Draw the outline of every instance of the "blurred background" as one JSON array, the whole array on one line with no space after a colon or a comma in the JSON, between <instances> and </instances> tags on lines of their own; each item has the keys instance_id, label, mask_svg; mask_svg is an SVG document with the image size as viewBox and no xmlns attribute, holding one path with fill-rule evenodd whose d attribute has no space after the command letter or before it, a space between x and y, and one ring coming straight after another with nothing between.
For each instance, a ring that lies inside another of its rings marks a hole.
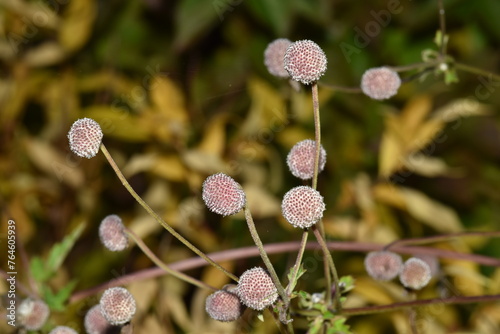
<instances>
[{"instance_id":1,"label":"blurred background","mask_svg":"<svg viewBox=\"0 0 500 334\"><path fill-rule=\"evenodd\" d=\"M328 154L325 171L319 177L319 187L327 206L324 223L329 240L387 243L402 238L418 237L469 230L494 231L500 228L500 139L498 78L457 71L458 82L446 84L442 74L432 72L403 84L397 96L387 101L374 101L363 95L339 92L321 84L357 87L365 70L383 65L400 66L421 62L424 50L439 50L433 40L439 27L437 2L400 0L362 2L315 0L102 1L92 0L0 0L0 195L3 240L8 219L16 220L18 241L18 280L43 298L49 295L31 277L28 263L34 258L45 259L55 244L59 243L83 222L84 228L58 270L43 283L54 294L71 284L64 296L152 266L148 258L133 246L118 255L103 249L97 236L98 223L108 214L117 214L167 263L194 256L156 223L125 190L101 153L91 160L76 157L68 148L67 132L76 119L89 116L102 124L104 143L136 191L174 228L204 251L211 252L253 245L242 214L224 218L208 212L200 198L201 183L208 175L224 171L243 185L263 243L300 240L301 232L287 225L280 213L281 197L292 187L302 184L287 171L286 154L297 141L315 137L309 86L297 91L290 84L269 74L263 63L263 51L275 38L310 39L322 47L328 58L328 69L320 84L322 142ZM276 332L273 321L260 325L251 312L245 313L244 324L219 324L207 319L203 306L206 293L171 278L133 281L129 287L140 303L135 321L136 332L171 333ZM449 54L455 61L500 74L500 3L495 0L445 0ZM500 330L499 303L443 307L422 314L424 333L496 333ZM465 261L443 260L441 277L422 293L422 298L444 295L479 295L500 292L500 271ZM362 252L334 252L341 275L352 275L359 281L351 299L352 307L401 301L401 287L395 282L382 287L365 276ZM407 314L395 312L382 315L352 318L348 322L356 333L407 333ZM47 330L56 324L68 324L81 330L83 314L98 300L99 294L53 311ZM440 248L499 257L500 244L487 238L471 238L433 245ZM305 255L314 262L298 288L313 292L324 290L321 265L311 252ZM201 268L188 273L222 288L228 279L210 269ZM224 263L236 275L262 262L256 257ZM297 255L293 253L271 256L283 278ZM401 73L403 80L416 72ZM1 282L0 291L5 294L6 284Z\"/></svg>"}]
</instances>

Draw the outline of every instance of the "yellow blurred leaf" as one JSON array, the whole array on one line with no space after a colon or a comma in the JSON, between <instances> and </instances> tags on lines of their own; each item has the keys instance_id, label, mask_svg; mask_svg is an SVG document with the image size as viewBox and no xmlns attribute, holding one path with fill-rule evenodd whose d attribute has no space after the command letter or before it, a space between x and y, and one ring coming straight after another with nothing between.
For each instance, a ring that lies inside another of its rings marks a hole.
<instances>
[{"instance_id":1,"label":"yellow blurred leaf","mask_svg":"<svg viewBox=\"0 0 500 334\"><path fill-rule=\"evenodd\" d=\"M457 99L438 109L433 115L433 119L439 120L445 122L451 122L463 117L476 116L490 115L492 112L492 108L485 104L479 102L475 99L469 98L464 98L460 99Z\"/></svg>"},{"instance_id":2,"label":"yellow blurred leaf","mask_svg":"<svg viewBox=\"0 0 500 334\"><path fill-rule=\"evenodd\" d=\"M204 128L204 133L203 138L201 142L197 149L208 154L216 156L221 157L225 148L226 138L226 133L225 126L227 122L227 114L217 114Z\"/></svg>"},{"instance_id":3,"label":"yellow blurred leaf","mask_svg":"<svg viewBox=\"0 0 500 334\"><path fill-rule=\"evenodd\" d=\"M29 65L35 67L40 67L53 65L58 63L62 61L66 56L66 52L58 43L49 41L27 51L24 57L24 62Z\"/></svg>"},{"instance_id":4,"label":"yellow blurred leaf","mask_svg":"<svg viewBox=\"0 0 500 334\"><path fill-rule=\"evenodd\" d=\"M169 155L161 155L154 153L142 154L134 155L130 160L123 170L125 175L130 176L141 172L148 171L171 181L180 181L184 180L185 174L185 168L178 156L173 154Z\"/></svg>"},{"instance_id":5,"label":"yellow blurred leaf","mask_svg":"<svg viewBox=\"0 0 500 334\"><path fill-rule=\"evenodd\" d=\"M420 153L416 153L409 156L405 161L405 167L409 170L423 176L432 177L443 175L449 176L456 175L460 174L460 170L456 168L450 168L442 159L433 157L426 156Z\"/></svg>"},{"instance_id":6,"label":"yellow blurred leaf","mask_svg":"<svg viewBox=\"0 0 500 334\"><path fill-rule=\"evenodd\" d=\"M454 287L458 290L460 294L467 296L482 295L489 280L480 274L479 268L477 264L469 261L459 260L453 260L448 262L451 264L444 266L444 272L453 278Z\"/></svg>"},{"instance_id":7,"label":"yellow blurred leaf","mask_svg":"<svg viewBox=\"0 0 500 334\"><path fill-rule=\"evenodd\" d=\"M399 187L395 186L396 185L380 183L373 187L373 195L377 200L390 205L397 208L402 209L406 209L406 203L405 199L399 190Z\"/></svg>"},{"instance_id":8,"label":"yellow blurred leaf","mask_svg":"<svg viewBox=\"0 0 500 334\"><path fill-rule=\"evenodd\" d=\"M280 214L281 210L281 201L273 195L267 191L264 187L251 183L245 183L243 187L247 196L248 205L251 210L254 217L260 219L260 218L273 217Z\"/></svg>"},{"instance_id":9,"label":"yellow blurred leaf","mask_svg":"<svg viewBox=\"0 0 500 334\"><path fill-rule=\"evenodd\" d=\"M385 289L381 288L381 284L383 284L385 288L390 288L393 283L388 282L386 283L381 283L373 280L374 279L363 277L358 277L356 281L355 289L353 291L358 295L362 296L368 303L372 303L376 305L380 305L389 304L394 301L389 292Z\"/></svg>"},{"instance_id":10,"label":"yellow blurred leaf","mask_svg":"<svg viewBox=\"0 0 500 334\"><path fill-rule=\"evenodd\" d=\"M197 150L189 150L182 153L182 158L184 162L190 169L207 174L211 174L219 172L223 172L227 169L226 165L223 160L219 157L215 155Z\"/></svg>"},{"instance_id":11,"label":"yellow blurred leaf","mask_svg":"<svg viewBox=\"0 0 500 334\"><path fill-rule=\"evenodd\" d=\"M432 119L422 124L413 135L411 140L407 144L405 150L409 154L422 149L427 146L430 147L426 150L430 153L434 150L435 144L431 141L441 142L443 138L436 137L446 124L438 120Z\"/></svg>"},{"instance_id":12,"label":"yellow blurred leaf","mask_svg":"<svg viewBox=\"0 0 500 334\"><path fill-rule=\"evenodd\" d=\"M389 177L394 171L398 170L404 157L404 144L400 134L396 132L402 127L399 120L395 115L388 115L385 120L386 128L382 136L379 157L379 176L385 178Z\"/></svg>"},{"instance_id":13,"label":"yellow blurred leaf","mask_svg":"<svg viewBox=\"0 0 500 334\"><path fill-rule=\"evenodd\" d=\"M92 28L97 14L96 3L95 1L83 0L72 0L65 9L60 29L58 29L59 35L59 41L64 48L69 51L75 51L79 49L87 42L92 32Z\"/></svg>"},{"instance_id":14,"label":"yellow blurred leaf","mask_svg":"<svg viewBox=\"0 0 500 334\"><path fill-rule=\"evenodd\" d=\"M432 107L432 103L431 98L427 95L421 95L411 99L406 105L399 116L401 125L402 125L401 132L405 137L406 142L413 139L413 135L417 130L430 112Z\"/></svg>"},{"instance_id":15,"label":"yellow blurred leaf","mask_svg":"<svg viewBox=\"0 0 500 334\"><path fill-rule=\"evenodd\" d=\"M462 227L458 216L454 210L430 198L421 192L407 188L401 188L398 189L405 201L407 211L415 218L441 232L448 233L458 232L462 230Z\"/></svg>"}]
</instances>

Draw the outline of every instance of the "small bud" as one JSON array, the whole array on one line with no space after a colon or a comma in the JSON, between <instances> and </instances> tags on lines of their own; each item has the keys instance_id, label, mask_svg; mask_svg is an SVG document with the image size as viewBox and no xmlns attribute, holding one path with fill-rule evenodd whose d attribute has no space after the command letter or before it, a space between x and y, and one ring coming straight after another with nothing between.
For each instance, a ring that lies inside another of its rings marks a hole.
<instances>
[{"instance_id":1,"label":"small bud","mask_svg":"<svg viewBox=\"0 0 500 334\"><path fill-rule=\"evenodd\" d=\"M364 94L368 96L373 99L380 100L387 99L397 94L397 92L401 84L401 80L398 73L389 68L385 67L381 67L377 68L373 68L366 71L363 75L361 81L361 88Z\"/></svg>"},{"instance_id":2,"label":"small bud","mask_svg":"<svg viewBox=\"0 0 500 334\"><path fill-rule=\"evenodd\" d=\"M106 319L101 312L101 307L99 303L87 311L84 320L84 326L87 334L101 334L110 332L113 327Z\"/></svg>"},{"instance_id":3,"label":"small bud","mask_svg":"<svg viewBox=\"0 0 500 334\"><path fill-rule=\"evenodd\" d=\"M68 134L70 148L76 155L90 159L98 153L101 143L103 135L100 125L92 119L88 118L83 118L74 122Z\"/></svg>"},{"instance_id":4,"label":"small bud","mask_svg":"<svg viewBox=\"0 0 500 334\"><path fill-rule=\"evenodd\" d=\"M107 215L101 222L99 229L99 236L102 243L106 248L112 251L122 251L127 247L128 243L128 239L124 226L120 217L116 215Z\"/></svg>"},{"instance_id":5,"label":"small bud","mask_svg":"<svg viewBox=\"0 0 500 334\"><path fill-rule=\"evenodd\" d=\"M391 280L396 277L399 273L401 269L402 265L402 261L401 257L397 254L389 251L376 251L368 253L364 261L365 268L371 277L377 280L383 281L387 281Z\"/></svg>"},{"instance_id":6,"label":"small bud","mask_svg":"<svg viewBox=\"0 0 500 334\"><path fill-rule=\"evenodd\" d=\"M60 326L56 327L49 332L49 334L78 334L78 332L72 328L65 326Z\"/></svg>"},{"instance_id":7,"label":"small bud","mask_svg":"<svg viewBox=\"0 0 500 334\"><path fill-rule=\"evenodd\" d=\"M429 282L431 278L431 270L428 264L424 261L418 258L412 257L405 262L399 276L401 283L406 287L415 290L419 290L426 286Z\"/></svg>"},{"instance_id":8,"label":"small bud","mask_svg":"<svg viewBox=\"0 0 500 334\"><path fill-rule=\"evenodd\" d=\"M221 173L220 173L209 176L203 183L202 198L209 210L223 216L231 215L240 212L246 203L246 196L240 184L238 183L228 175Z\"/></svg>"},{"instance_id":9,"label":"small bud","mask_svg":"<svg viewBox=\"0 0 500 334\"><path fill-rule=\"evenodd\" d=\"M50 311L48 305L44 301L27 298L22 301L17 310L19 323L25 328L29 330L39 330L45 323L50 315Z\"/></svg>"},{"instance_id":10,"label":"small bud","mask_svg":"<svg viewBox=\"0 0 500 334\"><path fill-rule=\"evenodd\" d=\"M316 149L314 140L307 139L299 142L294 145L290 151L287 157L287 164L291 172L294 176L303 180L307 180L312 178L314 174L314 164ZM324 168L326 161L326 152L322 145L320 147L320 157L319 161L318 172L321 172Z\"/></svg>"},{"instance_id":11,"label":"small bud","mask_svg":"<svg viewBox=\"0 0 500 334\"><path fill-rule=\"evenodd\" d=\"M240 298L241 302L248 307L260 311L273 304L278 299L277 289L268 273L262 267L256 267L245 271L241 276L236 291L237 294Z\"/></svg>"},{"instance_id":12,"label":"small bud","mask_svg":"<svg viewBox=\"0 0 500 334\"><path fill-rule=\"evenodd\" d=\"M293 80L302 82L302 83L307 85L318 81L325 72L327 68L327 59L325 54L321 48L314 42L309 40L302 40L291 44L285 52L284 61L284 66L286 70L292 78Z\"/></svg>"},{"instance_id":13,"label":"small bud","mask_svg":"<svg viewBox=\"0 0 500 334\"><path fill-rule=\"evenodd\" d=\"M282 78L286 78L290 76L284 67L284 56L287 49L292 43L289 39L281 38L275 40L269 44L265 50L264 55L264 62L269 72L273 75Z\"/></svg>"},{"instance_id":14,"label":"small bud","mask_svg":"<svg viewBox=\"0 0 500 334\"><path fill-rule=\"evenodd\" d=\"M136 301L127 289L120 287L113 287L105 290L100 300L101 312L108 322L113 325L123 325L131 320L136 311Z\"/></svg>"},{"instance_id":15,"label":"small bud","mask_svg":"<svg viewBox=\"0 0 500 334\"><path fill-rule=\"evenodd\" d=\"M299 186L292 189L285 194L282 203L282 213L284 217L289 223L295 227L304 228L302 229L308 228L317 223L322 218L325 207L323 198L318 191L308 186Z\"/></svg>"},{"instance_id":16,"label":"small bud","mask_svg":"<svg viewBox=\"0 0 500 334\"><path fill-rule=\"evenodd\" d=\"M243 306L241 303L239 298L236 293L229 290L222 289L222 290L217 291L207 297L206 302L205 308L210 317L216 320L223 322L228 322L237 320L242 315L243 311Z\"/></svg>"}]
</instances>

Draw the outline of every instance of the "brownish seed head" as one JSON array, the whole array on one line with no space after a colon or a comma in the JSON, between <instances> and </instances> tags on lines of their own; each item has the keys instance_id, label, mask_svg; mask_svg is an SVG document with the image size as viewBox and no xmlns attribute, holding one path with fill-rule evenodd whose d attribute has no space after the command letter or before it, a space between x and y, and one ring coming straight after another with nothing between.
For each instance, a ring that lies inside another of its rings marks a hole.
<instances>
[{"instance_id":1,"label":"brownish seed head","mask_svg":"<svg viewBox=\"0 0 500 334\"><path fill-rule=\"evenodd\" d=\"M282 203L282 213L285 219L293 226L305 229L310 227L318 222L322 218L325 207L323 198L318 191L308 186L299 186L292 189L285 194Z\"/></svg>"},{"instance_id":2,"label":"brownish seed head","mask_svg":"<svg viewBox=\"0 0 500 334\"><path fill-rule=\"evenodd\" d=\"M314 172L314 164L316 149L314 140L306 139L295 144L290 151L287 157L287 164L292 174L296 177L305 180L312 179ZM321 172L324 168L326 161L326 152L322 145L320 147L320 156L318 168L318 172Z\"/></svg>"},{"instance_id":3,"label":"brownish seed head","mask_svg":"<svg viewBox=\"0 0 500 334\"><path fill-rule=\"evenodd\" d=\"M389 251L375 251L367 254L364 262L365 268L371 277L377 280L383 281L387 281L391 280L396 277L399 273L402 267L402 261L401 257L397 254Z\"/></svg>"},{"instance_id":4,"label":"brownish seed head","mask_svg":"<svg viewBox=\"0 0 500 334\"><path fill-rule=\"evenodd\" d=\"M268 273L262 267L255 267L244 272L240 277L236 292L239 297L241 302L248 307L257 310L262 310L274 303L278 299L277 289Z\"/></svg>"},{"instance_id":5,"label":"brownish seed head","mask_svg":"<svg viewBox=\"0 0 500 334\"><path fill-rule=\"evenodd\" d=\"M123 325L131 320L136 311L136 301L127 289L120 287L113 287L105 290L100 300L101 312L108 322L112 325Z\"/></svg>"},{"instance_id":6,"label":"brownish seed head","mask_svg":"<svg viewBox=\"0 0 500 334\"><path fill-rule=\"evenodd\" d=\"M364 94L368 96L373 99L380 100L387 99L397 94L399 88L401 84L401 80L398 73L389 68L385 67L381 67L377 68L373 68L366 71L363 75L361 81L361 88Z\"/></svg>"},{"instance_id":7,"label":"brownish seed head","mask_svg":"<svg viewBox=\"0 0 500 334\"><path fill-rule=\"evenodd\" d=\"M405 262L399 276L401 283L406 287L415 290L419 290L426 286L429 282L431 278L431 270L428 264L424 261L418 258L412 257Z\"/></svg>"},{"instance_id":8,"label":"brownish seed head","mask_svg":"<svg viewBox=\"0 0 500 334\"><path fill-rule=\"evenodd\" d=\"M29 330L38 330L44 325L48 318L50 314L50 310L48 306L44 301L27 298L22 301L19 306L17 310L18 319L20 324L25 328Z\"/></svg>"},{"instance_id":9,"label":"brownish seed head","mask_svg":"<svg viewBox=\"0 0 500 334\"><path fill-rule=\"evenodd\" d=\"M210 317L216 320L223 322L227 322L234 321L241 317L243 310L243 306L240 301L239 297L235 293L225 289L217 291L207 297L206 302L205 308Z\"/></svg>"},{"instance_id":10,"label":"brownish seed head","mask_svg":"<svg viewBox=\"0 0 500 334\"><path fill-rule=\"evenodd\" d=\"M84 321L84 326L87 334L100 334L107 333L113 326L106 320L101 311L101 307L99 303L88 310L85 316Z\"/></svg>"},{"instance_id":11,"label":"brownish seed head","mask_svg":"<svg viewBox=\"0 0 500 334\"><path fill-rule=\"evenodd\" d=\"M208 209L223 216L231 215L237 213L242 210L246 203L246 196L240 184L238 183L228 175L221 173L220 173L209 176L204 182L202 188L202 197Z\"/></svg>"},{"instance_id":12,"label":"brownish seed head","mask_svg":"<svg viewBox=\"0 0 500 334\"><path fill-rule=\"evenodd\" d=\"M106 248L112 251L122 251L127 247L128 243L128 239L124 226L120 217L113 214L105 217L101 222L99 229L99 236L102 243Z\"/></svg>"}]
</instances>

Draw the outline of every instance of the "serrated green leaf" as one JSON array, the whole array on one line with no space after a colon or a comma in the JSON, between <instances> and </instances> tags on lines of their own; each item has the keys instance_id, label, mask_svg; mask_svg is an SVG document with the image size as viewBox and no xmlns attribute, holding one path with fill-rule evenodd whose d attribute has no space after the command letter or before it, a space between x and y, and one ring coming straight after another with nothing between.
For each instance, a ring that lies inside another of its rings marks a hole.
<instances>
[{"instance_id":1,"label":"serrated green leaf","mask_svg":"<svg viewBox=\"0 0 500 334\"><path fill-rule=\"evenodd\" d=\"M447 85L450 84L459 82L459 79L457 73L455 69L450 69L445 72L445 82Z\"/></svg>"},{"instance_id":2,"label":"serrated green leaf","mask_svg":"<svg viewBox=\"0 0 500 334\"><path fill-rule=\"evenodd\" d=\"M38 282L43 282L48 278L47 274L48 274L46 270L45 271L45 266L41 258L37 256L33 257L32 258L30 264L30 270L35 281Z\"/></svg>"},{"instance_id":3,"label":"serrated green leaf","mask_svg":"<svg viewBox=\"0 0 500 334\"><path fill-rule=\"evenodd\" d=\"M85 225L86 224L82 223L76 228L59 243L56 243L52 248L45 264L45 269L48 273L47 274L50 278L59 268L63 262L69 252L73 247L76 241L80 236L84 229Z\"/></svg>"},{"instance_id":4,"label":"serrated green leaf","mask_svg":"<svg viewBox=\"0 0 500 334\"><path fill-rule=\"evenodd\" d=\"M65 308L65 304L70 296L75 287L77 283L77 280L72 280L61 289L54 294L50 288L46 286L42 287L43 298L50 308L57 311L63 311Z\"/></svg>"}]
</instances>

